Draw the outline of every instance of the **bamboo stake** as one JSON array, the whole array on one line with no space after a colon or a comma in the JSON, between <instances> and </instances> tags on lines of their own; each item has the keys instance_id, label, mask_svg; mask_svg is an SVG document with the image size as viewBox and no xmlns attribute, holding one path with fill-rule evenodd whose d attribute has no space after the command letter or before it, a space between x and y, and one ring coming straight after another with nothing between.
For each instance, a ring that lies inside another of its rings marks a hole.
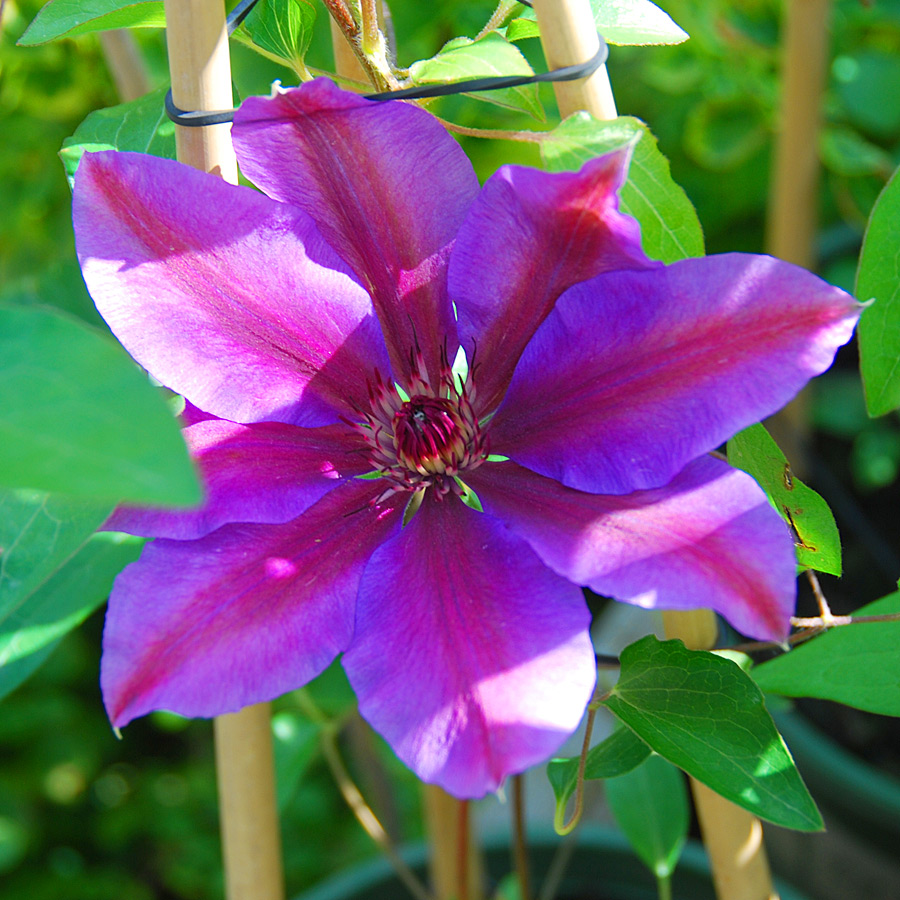
<instances>
[{"instance_id":1,"label":"bamboo stake","mask_svg":"<svg viewBox=\"0 0 900 900\"><path fill-rule=\"evenodd\" d=\"M133 33L126 29L118 29L99 33L99 38L106 62L121 101L126 102L140 98L152 89L148 73Z\"/></svg>"},{"instance_id":2,"label":"bamboo stake","mask_svg":"<svg viewBox=\"0 0 900 900\"><path fill-rule=\"evenodd\" d=\"M595 55L600 45L589 0L534 0L533 5L540 31L542 45L547 63L550 69L583 63ZM602 66L587 78L575 81L554 83L554 89L562 119L579 110L585 110L599 120L616 119L617 113L606 67Z\"/></svg>"},{"instance_id":3,"label":"bamboo stake","mask_svg":"<svg viewBox=\"0 0 900 900\"><path fill-rule=\"evenodd\" d=\"M228 900L281 900L284 896L280 840L275 795L269 705L265 702L216 719L214 725L226 894ZM231 77L223 0L165 0L169 59L174 105L187 110L214 110L232 107ZM193 128L175 127L178 160L237 184L237 165L230 138L229 124Z\"/></svg>"},{"instance_id":4,"label":"bamboo stake","mask_svg":"<svg viewBox=\"0 0 900 900\"><path fill-rule=\"evenodd\" d=\"M819 178L818 137L829 47L829 0L787 0L783 36L782 93L779 133L776 142L774 168L768 213L766 248L773 255L806 268L815 266L815 237L818 209L817 195ZM802 394L768 422L773 435L791 462L794 471L802 477L806 469L806 448L809 432L809 402L806 394Z\"/></svg>"},{"instance_id":5,"label":"bamboo stake","mask_svg":"<svg viewBox=\"0 0 900 900\"><path fill-rule=\"evenodd\" d=\"M711 867L718 900L779 900L773 884L763 841L761 822L749 812L733 804L691 777L691 787L696 811ZM715 643L717 628L714 613L708 609L686 612L667 611L662 614L667 638L680 638L689 649L710 649Z\"/></svg>"}]
</instances>

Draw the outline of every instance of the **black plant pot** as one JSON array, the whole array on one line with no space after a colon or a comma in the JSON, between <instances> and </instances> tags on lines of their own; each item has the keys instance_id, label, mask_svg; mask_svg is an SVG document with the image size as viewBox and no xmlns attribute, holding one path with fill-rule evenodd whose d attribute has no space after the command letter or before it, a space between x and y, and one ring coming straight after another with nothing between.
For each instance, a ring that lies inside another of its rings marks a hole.
<instances>
[{"instance_id":1,"label":"black plant pot","mask_svg":"<svg viewBox=\"0 0 900 900\"><path fill-rule=\"evenodd\" d=\"M657 900L656 880L645 866L636 858L622 835L614 830L584 826L579 832L578 845L570 860L555 900ZM378 859L341 874L300 895L296 900L404 900L408 896L386 860ZM716 900L703 847L692 843L686 847L673 879L674 900ZM485 840L485 852L488 874L494 886L509 870L509 847L507 837ZM532 840L529 846L532 873L537 876L538 887L560 844L560 839L554 835ZM421 875L426 869L426 847L420 845L408 849L403 855L408 864ZM779 885L781 900L803 900L802 896L791 888Z\"/></svg>"}]
</instances>

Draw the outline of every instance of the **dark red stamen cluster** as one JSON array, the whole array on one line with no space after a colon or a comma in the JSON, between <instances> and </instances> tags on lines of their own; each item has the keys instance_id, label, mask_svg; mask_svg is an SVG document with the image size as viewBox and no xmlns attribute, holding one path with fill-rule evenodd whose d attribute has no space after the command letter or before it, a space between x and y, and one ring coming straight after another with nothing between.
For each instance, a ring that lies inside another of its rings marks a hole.
<instances>
[{"instance_id":1,"label":"dark red stamen cluster","mask_svg":"<svg viewBox=\"0 0 900 900\"><path fill-rule=\"evenodd\" d=\"M470 374L464 384L458 384L448 365L444 365L437 391L432 387L420 356L413 358L414 372L405 393L409 399L404 400L397 386L386 384L377 372L375 383L370 385L370 410L356 426L365 437L370 449L372 467L391 483L378 498L378 502L397 491L418 491L433 486L441 496L450 491L459 494L464 491L456 479L459 474L479 466L487 456L487 442L479 426L472 403L474 388Z\"/></svg>"}]
</instances>

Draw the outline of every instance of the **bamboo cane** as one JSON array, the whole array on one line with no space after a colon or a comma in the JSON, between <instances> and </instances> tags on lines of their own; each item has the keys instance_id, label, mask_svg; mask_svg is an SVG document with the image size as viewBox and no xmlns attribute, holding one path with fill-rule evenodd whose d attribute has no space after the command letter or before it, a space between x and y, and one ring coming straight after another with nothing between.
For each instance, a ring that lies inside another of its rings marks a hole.
<instances>
[{"instance_id":1,"label":"bamboo cane","mask_svg":"<svg viewBox=\"0 0 900 900\"><path fill-rule=\"evenodd\" d=\"M589 0L534 0L533 5L541 35L541 41L548 67L556 68L583 63L595 55L600 45ZM579 110L585 110L599 120L615 119L617 115L615 104L606 68L602 66L589 77L575 81L554 83L554 90L562 119Z\"/></svg>"},{"instance_id":2,"label":"bamboo cane","mask_svg":"<svg viewBox=\"0 0 900 900\"><path fill-rule=\"evenodd\" d=\"M214 725L226 894L228 900L281 900L284 896L280 840L275 795L269 707L265 702L216 719ZM165 0L168 51L174 103L187 110L214 110L232 107L231 77L223 0ZM229 124L193 128L175 127L178 160L237 184L237 165L230 138Z\"/></svg>"},{"instance_id":3,"label":"bamboo cane","mask_svg":"<svg viewBox=\"0 0 900 900\"><path fill-rule=\"evenodd\" d=\"M133 33L125 28L100 33L99 38L106 62L121 101L126 102L140 98L152 89L148 73Z\"/></svg>"},{"instance_id":4,"label":"bamboo cane","mask_svg":"<svg viewBox=\"0 0 900 900\"><path fill-rule=\"evenodd\" d=\"M712 868L718 897L722 900L774 900L777 896L773 890L758 819L699 785L693 784L695 802ZM598 46L589 0L533 0L548 66L553 67L582 63L595 53ZM565 116L583 108L599 119L613 118L617 114L605 67L588 79L555 85L561 115ZM681 638L687 646L698 650L712 647L716 636L715 617L711 611L699 610L685 613L669 613L664 616L667 636Z\"/></svg>"},{"instance_id":5,"label":"bamboo cane","mask_svg":"<svg viewBox=\"0 0 900 900\"><path fill-rule=\"evenodd\" d=\"M790 0L786 5L784 23L781 108L767 221L766 250L773 255L806 268L815 266L815 234L817 225L819 170L818 141L829 44L828 38L829 0ZM798 475L805 476L809 423L808 395L803 393L767 423Z\"/></svg>"}]
</instances>

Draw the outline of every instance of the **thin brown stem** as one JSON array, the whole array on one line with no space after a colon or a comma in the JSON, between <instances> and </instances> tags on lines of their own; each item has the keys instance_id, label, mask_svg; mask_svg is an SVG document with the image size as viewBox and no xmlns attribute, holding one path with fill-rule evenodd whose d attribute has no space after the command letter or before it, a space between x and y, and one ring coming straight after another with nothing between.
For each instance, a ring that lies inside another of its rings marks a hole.
<instances>
[{"instance_id":1,"label":"thin brown stem","mask_svg":"<svg viewBox=\"0 0 900 900\"><path fill-rule=\"evenodd\" d=\"M834 618L827 600L822 590L816 574L812 569L807 569L806 574L819 608L820 616L825 620L831 620Z\"/></svg>"},{"instance_id":2,"label":"thin brown stem","mask_svg":"<svg viewBox=\"0 0 900 900\"><path fill-rule=\"evenodd\" d=\"M522 775L517 775L512 778L512 807L513 853L514 868L519 888L519 900L530 900L531 892L525 821L524 779Z\"/></svg>"},{"instance_id":3,"label":"thin brown stem","mask_svg":"<svg viewBox=\"0 0 900 900\"><path fill-rule=\"evenodd\" d=\"M545 134L541 132L527 131L511 131L491 129L483 129L473 128L456 124L436 116L434 117L450 132L470 137L539 143L545 139Z\"/></svg>"},{"instance_id":4,"label":"thin brown stem","mask_svg":"<svg viewBox=\"0 0 900 900\"><path fill-rule=\"evenodd\" d=\"M332 18L337 24L349 40L356 38L359 32L359 27L354 19L350 10L344 0L322 0L328 10Z\"/></svg>"},{"instance_id":5,"label":"thin brown stem","mask_svg":"<svg viewBox=\"0 0 900 900\"><path fill-rule=\"evenodd\" d=\"M586 758L588 753L597 706L593 702L588 708L588 714L586 719L584 739L579 761L576 784L574 809L570 818L565 824L555 823L557 832L563 835L569 834L578 824L582 816L584 805L584 776L586 764Z\"/></svg>"},{"instance_id":6,"label":"thin brown stem","mask_svg":"<svg viewBox=\"0 0 900 900\"><path fill-rule=\"evenodd\" d=\"M338 749L336 735L333 729L329 729L323 734L322 749L324 758L331 771L341 793L357 820L387 858L393 867L398 877L417 900L433 900L432 896L398 854L387 833L367 803L346 769Z\"/></svg>"}]
</instances>

